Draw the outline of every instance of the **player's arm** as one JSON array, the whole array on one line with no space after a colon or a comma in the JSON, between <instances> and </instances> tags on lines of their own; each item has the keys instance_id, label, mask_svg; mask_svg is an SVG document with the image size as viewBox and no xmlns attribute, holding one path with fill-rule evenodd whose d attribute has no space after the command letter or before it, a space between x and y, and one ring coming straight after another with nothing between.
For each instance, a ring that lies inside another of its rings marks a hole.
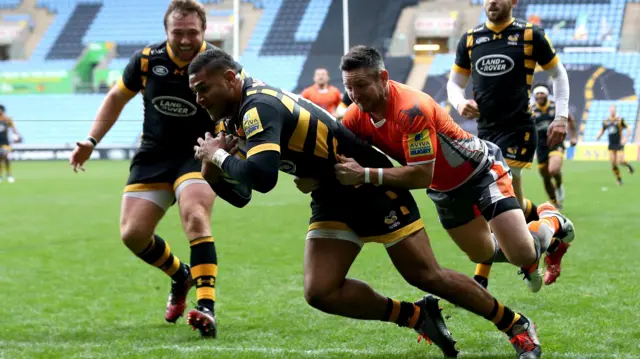
<instances>
[{"instance_id":1,"label":"player's arm","mask_svg":"<svg viewBox=\"0 0 640 359\"><path fill-rule=\"evenodd\" d=\"M9 125L9 127L18 138L21 139L22 137L17 128L14 121L12 120L10 120Z\"/></svg>"},{"instance_id":2,"label":"player's arm","mask_svg":"<svg viewBox=\"0 0 640 359\"><path fill-rule=\"evenodd\" d=\"M230 155L222 148L216 150L211 158L212 162L219 167L232 178L261 193L266 193L273 189L277 182L280 158L280 142L281 126L280 113L270 105L259 103L255 103L248 108L243 118L243 127L247 140L247 160L242 160Z\"/></svg>"},{"instance_id":3,"label":"player's arm","mask_svg":"<svg viewBox=\"0 0 640 359\"><path fill-rule=\"evenodd\" d=\"M622 140L621 144L625 145L629 141L631 133L629 126L626 123L622 117L621 119L621 123L620 123L622 135Z\"/></svg>"},{"instance_id":4,"label":"player's arm","mask_svg":"<svg viewBox=\"0 0 640 359\"><path fill-rule=\"evenodd\" d=\"M599 140L602 136L604 133L606 129L606 124L604 120L601 128L601 129L599 133L596 137L596 141L600 141Z\"/></svg>"},{"instance_id":5,"label":"player's arm","mask_svg":"<svg viewBox=\"0 0 640 359\"><path fill-rule=\"evenodd\" d=\"M573 147L577 144L578 136L577 126L575 118L572 114L569 114L568 117L569 130L571 133L570 143Z\"/></svg>"},{"instance_id":6,"label":"player's arm","mask_svg":"<svg viewBox=\"0 0 640 359\"><path fill-rule=\"evenodd\" d=\"M553 92L556 104L556 120L562 120L568 123L570 89L568 76L566 70L555 51L549 38L540 27L534 26L532 30L533 34L533 59L551 76L553 83Z\"/></svg>"},{"instance_id":7,"label":"player's arm","mask_svg":"<svg viewBox=\"0 0 640 359\"><path fill-rule=\"evenodd\" d=\"M428 188L432 181L435 156L435 149L432 144L435 144L435 128L431 133L429 138L417 142L413 141L416 135L422 135L427 128L425 118L415 119L413 125L409 126L403 139L403 146L405 153L410 153L409 146L413 151L411 156L407 156L407 166L387 168L361 168L354 159L341 158L342 163L335 166L338 177L343 184L361 184L370 183L408 189ZM343 124L357 136L362 138L358 128L357 109L354 105L346 112ZM341 176L352 177L351 182L346 182ZM410 134L411 130L417 134ZM419 152L425 155L417 154Z\"/></svg>"},{"instance_id":8,"label":"player's arm","mask_svg":"<svg viewBox=\"0 0 640 359\"><path fill-rule=\"evenodd\" d=\"M449 79L447 83L447 92L448 100L457 111L464 117L470 119L476 118L480 115L475 101L466 99L465 94L465 90L471 74L471 61L468 54L467 45L467 34L465 33L460 39L457 46L455 62L450 72Z\"/></svg>"},{"instance_id":9,"label":"player's arm","mask_svg":"<svg viewBox=\"0 0 640 359\"><path fill-rule=\"evenodd\" d=\"M234 180L228 176L221 175L219 179L214 183L209 182L210 186L218 196L235 207L240 208L244 207L250 202L252 195L252 191L250 187L244 184Z\"/></svg>"}]
</instances>

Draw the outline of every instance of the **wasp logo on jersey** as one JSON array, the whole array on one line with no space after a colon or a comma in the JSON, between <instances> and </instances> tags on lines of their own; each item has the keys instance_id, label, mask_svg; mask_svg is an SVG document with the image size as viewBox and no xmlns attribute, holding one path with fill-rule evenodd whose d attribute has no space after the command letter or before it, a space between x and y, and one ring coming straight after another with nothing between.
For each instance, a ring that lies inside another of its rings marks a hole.
<instances>
[{"instance_id":1,"label":"wasp logo on jersey","mask_svg":"<svg viewBox=\"0 0 640 359\"><path fill-rule=\"evenodd\" d=\"M430 135L430 131L427 129L419 133L409 135L409 139L408 143L409 153L410 157L416 157L429 155L433 155L433 147L431 141Z\"/></svg>"},{"instance_id":2,"label":"wasp logo on jersey","mask_svg":"<svg viewBox=\"0 0 640 359\"><path fill-rule=\"evenodd\" d=\"M506 55L498 54L493 54L484 56L477 60L476 65L476 71L481 75L490 77L495 76L499 76L507 73L511 71L514 67L514 62L511 58Z\"/></svg>"},{"instance_id":3,"label":"wasp logo on jersey","mask_svg":"<svg viewBox=\"0 0 640 359\"><path fill-rule=\"evenodd\" d=\"M248 139L264 130L258 113L257 108L254 107L246 112L243 118L242 125L243 123L243 129L247 139Z\"/></svg>"}]
</instances>

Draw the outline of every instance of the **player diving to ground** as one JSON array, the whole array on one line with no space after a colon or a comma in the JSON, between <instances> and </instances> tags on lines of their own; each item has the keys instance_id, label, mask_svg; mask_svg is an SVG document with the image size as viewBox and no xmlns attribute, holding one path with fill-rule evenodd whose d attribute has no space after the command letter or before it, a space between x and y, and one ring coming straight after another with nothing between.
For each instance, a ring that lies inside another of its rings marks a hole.
<instances>
[{"instance_id":1,"label":"player diving to ground","mask_svg":"<svg viewBox=\"0 0 640 359\"><path fill-rule=\"evenodd\" d=\"M193 146L202 133L213 130L214 126L205 110L200 109L188 85L187 66L197 54L213 46L202 41L206 26L206 10L195 0L172 0L164 17L167 41L147 47L135 54L126 67L122 78L105 97L87 139L78 143L70 158L70 163L77 172L89 158L94 148L112 127L126 104L138 93L142 93L144 106L144 124L141 144L131 163L129 177L123 193L120 225L121 239L134 254L145 262L158 268L171 277L172 283L165 314L165 321L176 322L185 312L187 293L192 285L196 286L197 310L208 313L213 322L200 335L215 337L216 331L214 312L217 265L216 249L211 231L211 212L215 196L211 186L201 177L201 162L193 158ZM170 206L177 200L182 226L191 248L190 266L180 260L171 250L168 243L155 233L156 227ZM224 193L235 193L225 181L213 189L226 200Z\"/></svg>"},{"instance_id":2,"label":"player diving to ground","mask_svg":"<svg viewBox=\"0 0 640 359\"><path fill-rule=\"evenodd\" d=\"M610 114L608 118L603 121L601 130L596 138L597 142L606 131L608 134L608 139L609 143L608 148L610 155L610 161L612 166L612 170L619 186L623 184L618 165L618 163L625 166L630 174L633 174L634 170L632 166L625 160L624 151L624 147L630 138L631 132L628 126L622 117L617 116L617 110L613 104L610 108Z\"/></svg>"},{"instance_id":3,"label":"player diving to ground","mask_svg":"<svg viewBox=\"0 0 640 359\"><path fill-rule=\"evenodd\" d=\"M15 125L14 121L9 117L5 115L5 107L0 104L0 182L2 182L2 165L4 164L7 176L6 178L8 183L14 183L15 181L11 171L11 150L10 131L12 131L15 138L14 143L21 142L22 138Z\"/></svg>"},{"instance_id":4,"label":"player diving to ground","mask_svg":"<svg viewBox=\"0 0 640 359\"><path fill-rule=\"evenodd\" d=\"M512 18L512 10L517 4L518 0L484 0L484 7L488 20L463 34L457 45L456 57L447 85L448 99L461 115L468 119L478 119L478 137L497 144L512 171L515 194L528 222L538 219L536 206L524 197L521 173L523 168L530 168L536 149L536 130L529 107L530 93L536 63L551 75L556 103L555 119L549 126L548 142L551 147L564 140L568 130L568 117L569 83L566 71L547 36L541 28L521 20ZM483 285L487 287L490 268L489 264L478 264L474 278ZM473 78L473 99L466 99L464 90L470 77Z\"/></svg>"},{"instance_id":5,"label":"player diving to ground","mask_svg":"<svg viewBox=\"0 0 640 359\"><path fill-rule=\"evenodd\" d=\"M386 157L360 140L322 109L303 99L251 79L242 80L233 69L231 57L220 49L213 49L200 54L189 67L190 83L197 96L199 104L206 108L214 120L229 118L226 128L234 129L236 135L246 141L247 159L243 161L227 154L230 147L221 135L215 138L208 134L194 150L205 165L215 166L232 178L260 192L268 192L276 185L279 169L295 176L317 180L319 184L311 194L312 215L306 238L304 273L304 292L307 302L315 308L328 313L356 319L394 322L401 326L413 328L436 343L446 355L455 356L457 352L431 296L427 296L415 303L401 302L376 293L367 283L345 277L365 242L383 243L395 267L408 283L422 290L439 296L495 323L499 329L518 333L512 338L520 344L525 343L534 351L540 351L532 321L502 304L469 277L440 267L434 256L416 204L407 189L396 189L386 185L343 186L336 180L334 166L343 156L355 159L365 166L375 168L392 168L392 164ZM434 323L440 330L433 330Z\"/></svg>"},{"instance_id":6,"label":"player diving to ground","mask_svg":"<svg viewBox=\"0 0 640 359\"><path fill-rule=\"evenodd\" d=\"M538 142L536 151L539 173L543 180L544 187L551 202L555 206L559 209L562 209L565 193L562 178L562 173L563 157L565 149L564 142L560 142L553 147L549 147L547 143L547 133L549 125L553 122L556 110L556 105L555 101L549 99L549 90L547 86L543 84L539 84L534 87L533 93L535 98L535 104L532 110L537 132ZM571 138L570 142L571 146L575 146L577 142L577 134L575 120L573 116L569 113L568 118L568 124L571 134Z\"/></svg>"}]
</instances>

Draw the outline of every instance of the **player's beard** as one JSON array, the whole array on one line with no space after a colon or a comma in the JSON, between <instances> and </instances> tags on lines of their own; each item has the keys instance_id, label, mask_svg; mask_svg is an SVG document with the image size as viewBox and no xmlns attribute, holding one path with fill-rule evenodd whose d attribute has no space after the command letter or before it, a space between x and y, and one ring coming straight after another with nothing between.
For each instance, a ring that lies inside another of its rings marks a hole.
<instances>
[{"instance_id":1,"label":"player's beard","mask_svg":"<svg viewBox=\"0 0 640 359\"><path fill-rule=\"evenodd\" d=\"M499 24L508 21L511 16L510 15L510 10L509 6L505 5L503 9L501 6L497 5L496 8L498 9L490 10L486 10L485 12L489 21Z\"/></svg>"}]
</instances>

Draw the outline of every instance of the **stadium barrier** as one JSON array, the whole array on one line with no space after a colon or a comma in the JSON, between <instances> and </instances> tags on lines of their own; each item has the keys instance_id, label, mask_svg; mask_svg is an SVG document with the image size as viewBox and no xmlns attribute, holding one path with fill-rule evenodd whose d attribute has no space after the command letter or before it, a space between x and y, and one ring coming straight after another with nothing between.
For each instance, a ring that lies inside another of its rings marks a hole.
<instances>
[{"instance_id":1,"label":"stadium barrier","mask_svg":"<svg viewBox=\"0 0 640 359\"><path fill-rule=\"evenodd\" d=\"M68 145L60 146L37 146L19 145L17 144L13 146L10 159L20 161L37 160L41 161L58 160L68 160L74 148ZM99 147L95 149L91 156L91 160L130 160L135 154L136 148L129 146L110 146L108 147Z\"/></svg>"}]
</instances>

